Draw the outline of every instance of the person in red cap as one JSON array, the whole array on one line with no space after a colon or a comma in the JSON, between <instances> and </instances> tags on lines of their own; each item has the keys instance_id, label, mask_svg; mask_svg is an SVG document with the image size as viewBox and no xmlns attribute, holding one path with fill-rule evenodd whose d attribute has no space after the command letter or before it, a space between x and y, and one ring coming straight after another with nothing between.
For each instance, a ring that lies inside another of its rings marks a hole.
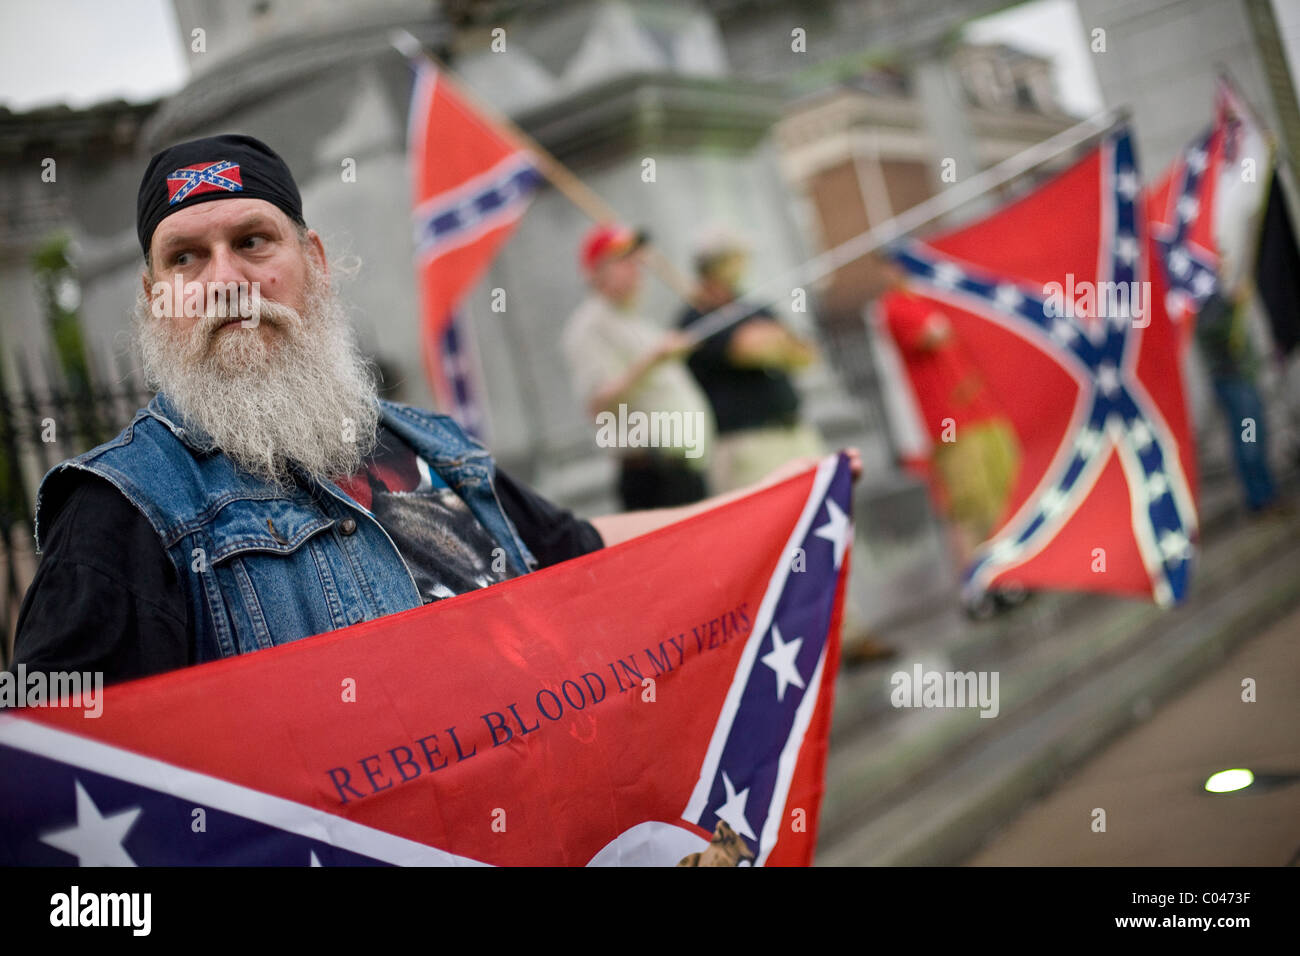
<instances>
[{"instance_id":1,"label":"person in red cap","mask_svg":"<svg viewBox=\"0 0 1300 956\"><path fill-rule=\"evenodd\" d=\"M715 425L709 402L682 361L691 341L683 332L667 331L638 313L636 306L642 278L644 234L618 225L599 225L590 230L580 248L580 262L592 291L565 326L562 343L577 395L597 425L597 444L616 448L620 466L618 490L626 511L688 504L707 496L705 476Z\"/></svg>"}]
</instances>

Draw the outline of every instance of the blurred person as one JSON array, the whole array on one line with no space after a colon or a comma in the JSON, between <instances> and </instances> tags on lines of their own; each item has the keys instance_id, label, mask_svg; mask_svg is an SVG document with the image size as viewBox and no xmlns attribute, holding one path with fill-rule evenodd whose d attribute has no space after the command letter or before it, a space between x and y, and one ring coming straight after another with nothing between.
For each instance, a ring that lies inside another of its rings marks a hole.
<instances>
[{"instance_id":1,"label":"blurred person","mask_svg":"<svg viewBox=\"0 0 1300 956\"><path fill-rule=\"evenodd\" d=\"M37 492L36 534L43 558L19 611L14 664L35 671L100 671L108 684L283 644L497 583L654 530L753 490L681 507L580 520L507 475L450 417L378 399L372 370L356 345L319 236L305 224L299 191L286 164L270 147L250 136L222 135L175 145L155 154L143 175L137 198L137 232L144 258L134 320L147 378L158 392L115 439L51 469ZM198 302L168 298L172 288L198 288ZM768 477L770 483L796 473L806 461ZM856 451L849 450L854 476L862 471Z\"/></svg>"},{"instance_id":2,"label":"blurred person","mask_svg":"<svg viewBox=\"0 0 1300 956\"><path fill-rule=\"evenodd\" d=\"M637 312L644 263L644 234L622 226L607 224L591 228L580 248L580 263L590 288L589 295L570 318L562 333L562 347L579 397L591 418L602 425L597 435L598 444L616 447L619 464L618 492L625 510L682 505L700 500L708 494L706 472L714 436L714 418L706 397L683 364L682 357L691 346L688 336L664 329ZM658 420L663 426L637 434L636 422L649 424ZM608 426L627 422L633 426L619 431Z\"/></svg>"},{"instance_id":3,"label":"blurred person","mask_svg":"<svg viewBox=\"0 0 1300 956\"><path fill-rule=\"evenodd\" d=\"M1242 486L1248 511L1253 514L1274 510L1278 503L1278 496L1268 460L1268 433L1264 406L1256 384L1260 363L1250 339L1247 317L1249 305L1249 285L1243 281L1224 295L1216 291L1203 303L1196 318L1195 335L1228 429L1238 477Z\"/></svg>"},{"instance_id":4,"label":"blurred person","mask_svg":"<svg viewBox=\"0 0 1300 956\"><path fill-rule=\"evenodd\" d=\"M886 288L879 305L888 331L901 352L932 442L932 462L959 567L968 567L978 546L990 537L1007 505L1019 469L1020 451L1015 431L965 349L946 314L908 289L905 271L890 260L876 260ZM967 607L975 617L987 614L990 606ZM1004 604L1016 600L1010 592L1002 598Z\"/></svg>"},{"instance_id":5,"label":"blurred person","mask_svg":"<svg viewBox=\"0 0 1300 956\"><path fill-rule=\"evenodd\" d=\"M705 338L690 352L686 363L708 397L718 423L710 483L715 490L727 491L751 484L753 475L762 475L789 461L822 454L824 445L815 427L800 418L800 400L789 374L810 365L818 356L814 347L788 330L767 308L757 308L737 322ZM722 228L712 227L698 237L693 254L697 282L692 303L679 316L679 327L687 332L707 314L730 303L740 296L740 284L749 263L749 248L743 240ZM845 603L843 651L846 664L868 664L893 657L897 653L863 624L851 600Z\"/></svg>"},{"instance_id":6,"label":"blurred person","mask_svg":"<svg viewBox=\"0 0 1300 956\"><path fill-rule=\"evenodd\" d=\"M707 337L689 354L687 365L707 395L717 420L717 437L710 474L712 488L723 491L741 487L793 457L820 455L823 443L816 429L801 419L799 398L789 374L810 365L816 358L816 348L788 330L767 308L757 308L739 321ZM686 331L707 314L736 300L749 260L749 249L741 239L721 229L711 229L697 239L693 256L697 282L693 304L680 313L679 327Z\"/></svg>"}]
</instances>

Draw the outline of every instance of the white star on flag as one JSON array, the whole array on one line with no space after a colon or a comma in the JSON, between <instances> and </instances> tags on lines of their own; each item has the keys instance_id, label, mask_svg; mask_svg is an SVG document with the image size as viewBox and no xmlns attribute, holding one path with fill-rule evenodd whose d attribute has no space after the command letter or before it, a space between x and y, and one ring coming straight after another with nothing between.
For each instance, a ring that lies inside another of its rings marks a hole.
<instances>
[{"instance_id":1,"label":"white star on flag","mask_svg":"<svg viewBox=\"0 0 1300 956\"><path fill-rule=\"evenodd\" d=\"M1096 450L1101 443L1102 437L1099 431L1089 428L1085 428L1079 432L1075 442L1076 446L1085 457L1090 457Z\"/></svg>"},{"instance_id":2,"label":"white star on flag","mask_svg":"<svg viewBox=\"0 0 1300 956\"><path fill-rule=\"evenodd\" d=\"M1125 264L1131 264L1136 260L1138 252L1138 245L1135 237L1129 234L1120 234L1116 240L1116 254Z\"/></svg>"},{"instance_id":3,"label":"white star on flag","mask_svg":"<svg viewBox=\"0 0 1300 956\"><path fill-rule=\"evenodd\" d=\"M1057 318L1052 325L1051 336L1063 345L1069 345L1077 335L1077 332L1069 321L1063 318Z\"/></svg>"},{"instance_id":4,"label":"white star on flag","mask_svg":"<svg viewBox=\"0 0 1300 956\"><path fill-rule=\"evenodd\" d=\"M1198 272L1195 277L1191 280L1191 285L1194 293L1199 297L1204 297L1209 295L1213 291L1215 284L1215 278L1213 274L1207 270L1203 270Z\"/></svg>"},{"instance_id":5,"label":"white star on flag","mask_svg":"<svg viewBox=\"0 0 1300 956\"><path fill-rule=\"evenodd\" d=\"M1138 193L1138 182L1137 177L1132 169L1125 168L1118 173L1117 178L1117 190L1121 196L1127 199L1131 199Z\"/></svg>"},{"instance_id":6,"label":"white star on flag","mask_svg":"<svg viewBox=\"0 0 1300 956\"><path fill-rule=\"evenodd\" d=\"M797 668L796 659L802 644L802 638L797 638L788 643L784 643L778 627L774 623L772 630L773 649L761 658L761 662L773 670L776 676L778 701L782 700L786 689L791 683L803 690L806 685Z\"/></svg>"},{"instance_id":7,"label":"white star on flag","mask_svg":"<svg viewBox=\"0 0 1300 956\"><path fill-rule=\"evenodd\" d=\"M1190 261L1186 252L1180 247L1171 251L1168 262L1170 270L1176 275L1181 277L1185 276L1190 267Z\"/></svg>"},{"instance_id":8,"label":"white star on flag","mask_svg":"<svg viewBox=\"0 0 1300 956\"><path fill-rule=\"evenodd\" d=\"M1042 498L1041 507L1043 512L1050 517L1055 516L1065 505L1067 498L1066 494L1059 488L1054 487L1045 492Z\"/></svg>"},{"instance_id":9,"label":"white star on flag","mask_svg":"<svg viewBox=\"0 0 1300 956\"><path fill-rule=\"evenodd\" d=\"M79 866L118 866L131 867L136 865L121 844L141 811L140 807L124 810L106 817L102 815L80 782L75 781L77 822L74 826L51 832L41 837L41 841L77 857Z\"/></svg>"},{"instance_id":10,"label":"white star on flag","mask_svg":"<svg viewBox=\"0 0 1300 956\"><path fill-rule=\"evenodd\" d=\"M1151 443L1153 439L1151 431L1143 421L1139 420L1135 420L1129 430L1129 435L1135 449L1139 451L1144 451Z\"/></svg>"},{"instance_id":11,"label":"white star on flag","mask_svg":"<svg viewBox=\"0 0 1300 956\"><path fill-rule=\"evenodd\" d=\"M827 523L814 531L814 535L832 543L833 549L833 561L836 571L840 566L845 548L849 537L850 523L847 516L831 498L826 499L828 518Z\"/></svg>"},{"instance_id":12,"label":"white star on flag","mask_svg":"<svg viewBox=\"0 0 1300 956\"><path fill-rule=\"evenodd\" d=\"M1016 310L1023 300L1023 295L1013 286L1005 283L997 285L995 296L997 303L1004 309L1009 311Z\"/></svg>"},{"instance_id":13,"label":"white star on flag","mask_svg":"<svg viewBox=\"0 0 1300 956\"><path fill-rule=\"evenodd\" d=\"M1177 213L1182 220L1189 221L1195 217L1199 209L1199 202L1195 196L1188 194L1181 197L1176 204Z\"/></svg>"},{"instance_id":14,"label":"white star on flag","mask_svg":"<svg viewBox=\"0 0 1300 956\"><path fill-rule=\"evenodd\" d=\"M1147 480L1145 484L1145 490L1147 497L1148 503L1153 502L1164 496L1168 489L1168 484L1167 480L1162 472L1154 472Z\"/></svg>"},{"instance_id":15,"label":"white star on flag","mask_svg":"<svg viewBox=\"0 0 1300 956\"><path fill-rule=\"evenodd\" d=\"M749 789L742 790L738 795L725 770L722 775L727 798L725 803L715 811L715 815L729 825L735 832L752 840L756 838L745 817L746 806Z\"/></svg>"},{"instance_id":16,"label":"white star on flag","mask_svg":"<svg viewBox=\"0 0 1300 956\"><path fill-rule=\"evenodd\" d=\"M1205 151L1199 148L1191 151L1187 154L1186 165L1194 172L1199 173L1206 167L1207 155Z\"/></svg>"},{"instance_id":17,"label":"white star on flag","mask_svg":"<svg viewBox=\"0 0 1300 956\"><path fill-rule=\"evenodd\" d=\"M1120 387L1118 371L1114 365L1108 362L1100 365L1097 371L1096 378L1099 387L1108 395L1113 395Z\"/></svg>"},{"instance_id":18,"label":"white star on flag","mask_svg":"<svg viewBox=\"0 0 1300 956\"><path fill-rule=\"evenodd\" d=\"M960 282L963 277L962 271L948 262L941 262L935 265L933 277L936 284L945 288L953 288Z\"/></svg>"},{"instance_id":19,"label":"white star on flag","mask_svg":"<svg viewBox=\"0 0 1300 956\"><path fill-rule=\"evenodd\" d=\"M1189 541L1182 533L1174 530L1170 530L1165 532L1160 541L1160 548L1167 559L1180 559L1185 556L1189 546Z\"/></svg>"}]
</instances>

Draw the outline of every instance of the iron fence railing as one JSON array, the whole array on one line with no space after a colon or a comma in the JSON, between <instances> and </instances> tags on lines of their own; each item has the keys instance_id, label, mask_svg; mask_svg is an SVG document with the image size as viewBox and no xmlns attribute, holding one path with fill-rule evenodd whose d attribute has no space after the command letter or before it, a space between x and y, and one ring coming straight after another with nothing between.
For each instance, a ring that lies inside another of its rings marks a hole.
<instances>
[{"instance_id":1,"label":"iron fence railing","mask_svg":"<svg viewBox=\"0 0 1300 956\"><path fill-rule=\"evenodd\" d=\"M41 388L24 379L14 388L0 389L0 638L0 664L7 667L12 660L13 642L20 605L36 568L34 525L36 494L42 476L60 461L79 454L113 437L151 395L138 387L123 386L83 389Z\"/></svg>"}]
</instances>

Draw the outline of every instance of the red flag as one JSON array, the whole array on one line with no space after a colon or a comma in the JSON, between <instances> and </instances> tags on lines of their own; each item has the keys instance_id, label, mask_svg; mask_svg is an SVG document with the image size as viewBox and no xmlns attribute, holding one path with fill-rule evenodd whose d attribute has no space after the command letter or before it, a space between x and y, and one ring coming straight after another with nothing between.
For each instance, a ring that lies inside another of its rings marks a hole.
<instances>
[{"instance_id":1,"label":"red flag","mask_svg":"<svg viewBox=\"0 0 1300 956\"><path fill-rule=\"evenodd\" d=\"M1195 138L1175 159L1160 178L1146 188L1143 196L1150 233L1158 251L1152 264L1162 272L1168 289L1165 306L1170 319L1181 328L1184 342L1189 341L1193 321L1201 305L1216 289L1220 258L1214 230L1214 212L1219 171L1223 163L1226 130L1221 114L1219 122Z\"/></svg>"},{"instance_id":2,"label":"red flag","mask_svg":"<svg viewBox=\"0 0 1300 956\"><path fill-rule=\"evenodd\" d=\"M965 592L973 598L998 585L1149 595L1164 605L1185 595L1197 526L1194 447L1180 368L1176 332L1165 311L1165 286L1159 269L1149 268L1153 251L1138 201L1138 173L1128 132L1121 128L1073 166L1022 199L967 227L900 248L896 256L927 308L945 317L981 387L974 413L961 403L928 411L927 422L950 419L960 441L963 425L995 408L1012 428L1021 448L1018 474L996 528L965 571ZM911 375L923 408L934 389Z\"/></svg>"},{"instance_id":3,"label":"red flag","mask_svg":"<svg viewBox=\"0 0 1300 956\"><path fill-rule=\"evenodd\" d=\"M1213 125L1195 138L1177 155L1163 174L1143 192L1146 214L1158 251L1157 259L1168 287L1166 308L1172 320L1181 326L1184 342L1189 341L1194 318L1212 293L1233 298L1240 282L1250 281L1274 151L1267 135L1254 121L1251 109L1225 76L1220 78L1216 92Z\"/></svg>"},{"instance_id":4,"label":"red flag","mask_svg":"<svg viewBox=\"0 0 1300 956\"><path fill-rule=\"evenodd\" d=\"M0 863L273 864L674 864L703 852L708 863L809 864L822 792L842 604L852 540L848 459L838 456L784 483L629 542L475 592L298 642L105 689L97 720L77 710L31 708L0 720ZM204 833L189 826L195 807L207 814Z\"/></svg>"},{"instance_id":5,"label":"red flag","mask_svg":"<svg viewBox=\"0 0 1300 956\"><path fill-rule=\"evenodd\" d=\"M526 209L527 203L541 179L529 154L470 106L435 68L423 63L417 69L408 133L414 204L415 260L421 305L421 334L425 365L438 407L480 435L485 421L474 383L476 361L467 328L454 315L468 291L478 282Z\"/></svg>"}]
</instances>

